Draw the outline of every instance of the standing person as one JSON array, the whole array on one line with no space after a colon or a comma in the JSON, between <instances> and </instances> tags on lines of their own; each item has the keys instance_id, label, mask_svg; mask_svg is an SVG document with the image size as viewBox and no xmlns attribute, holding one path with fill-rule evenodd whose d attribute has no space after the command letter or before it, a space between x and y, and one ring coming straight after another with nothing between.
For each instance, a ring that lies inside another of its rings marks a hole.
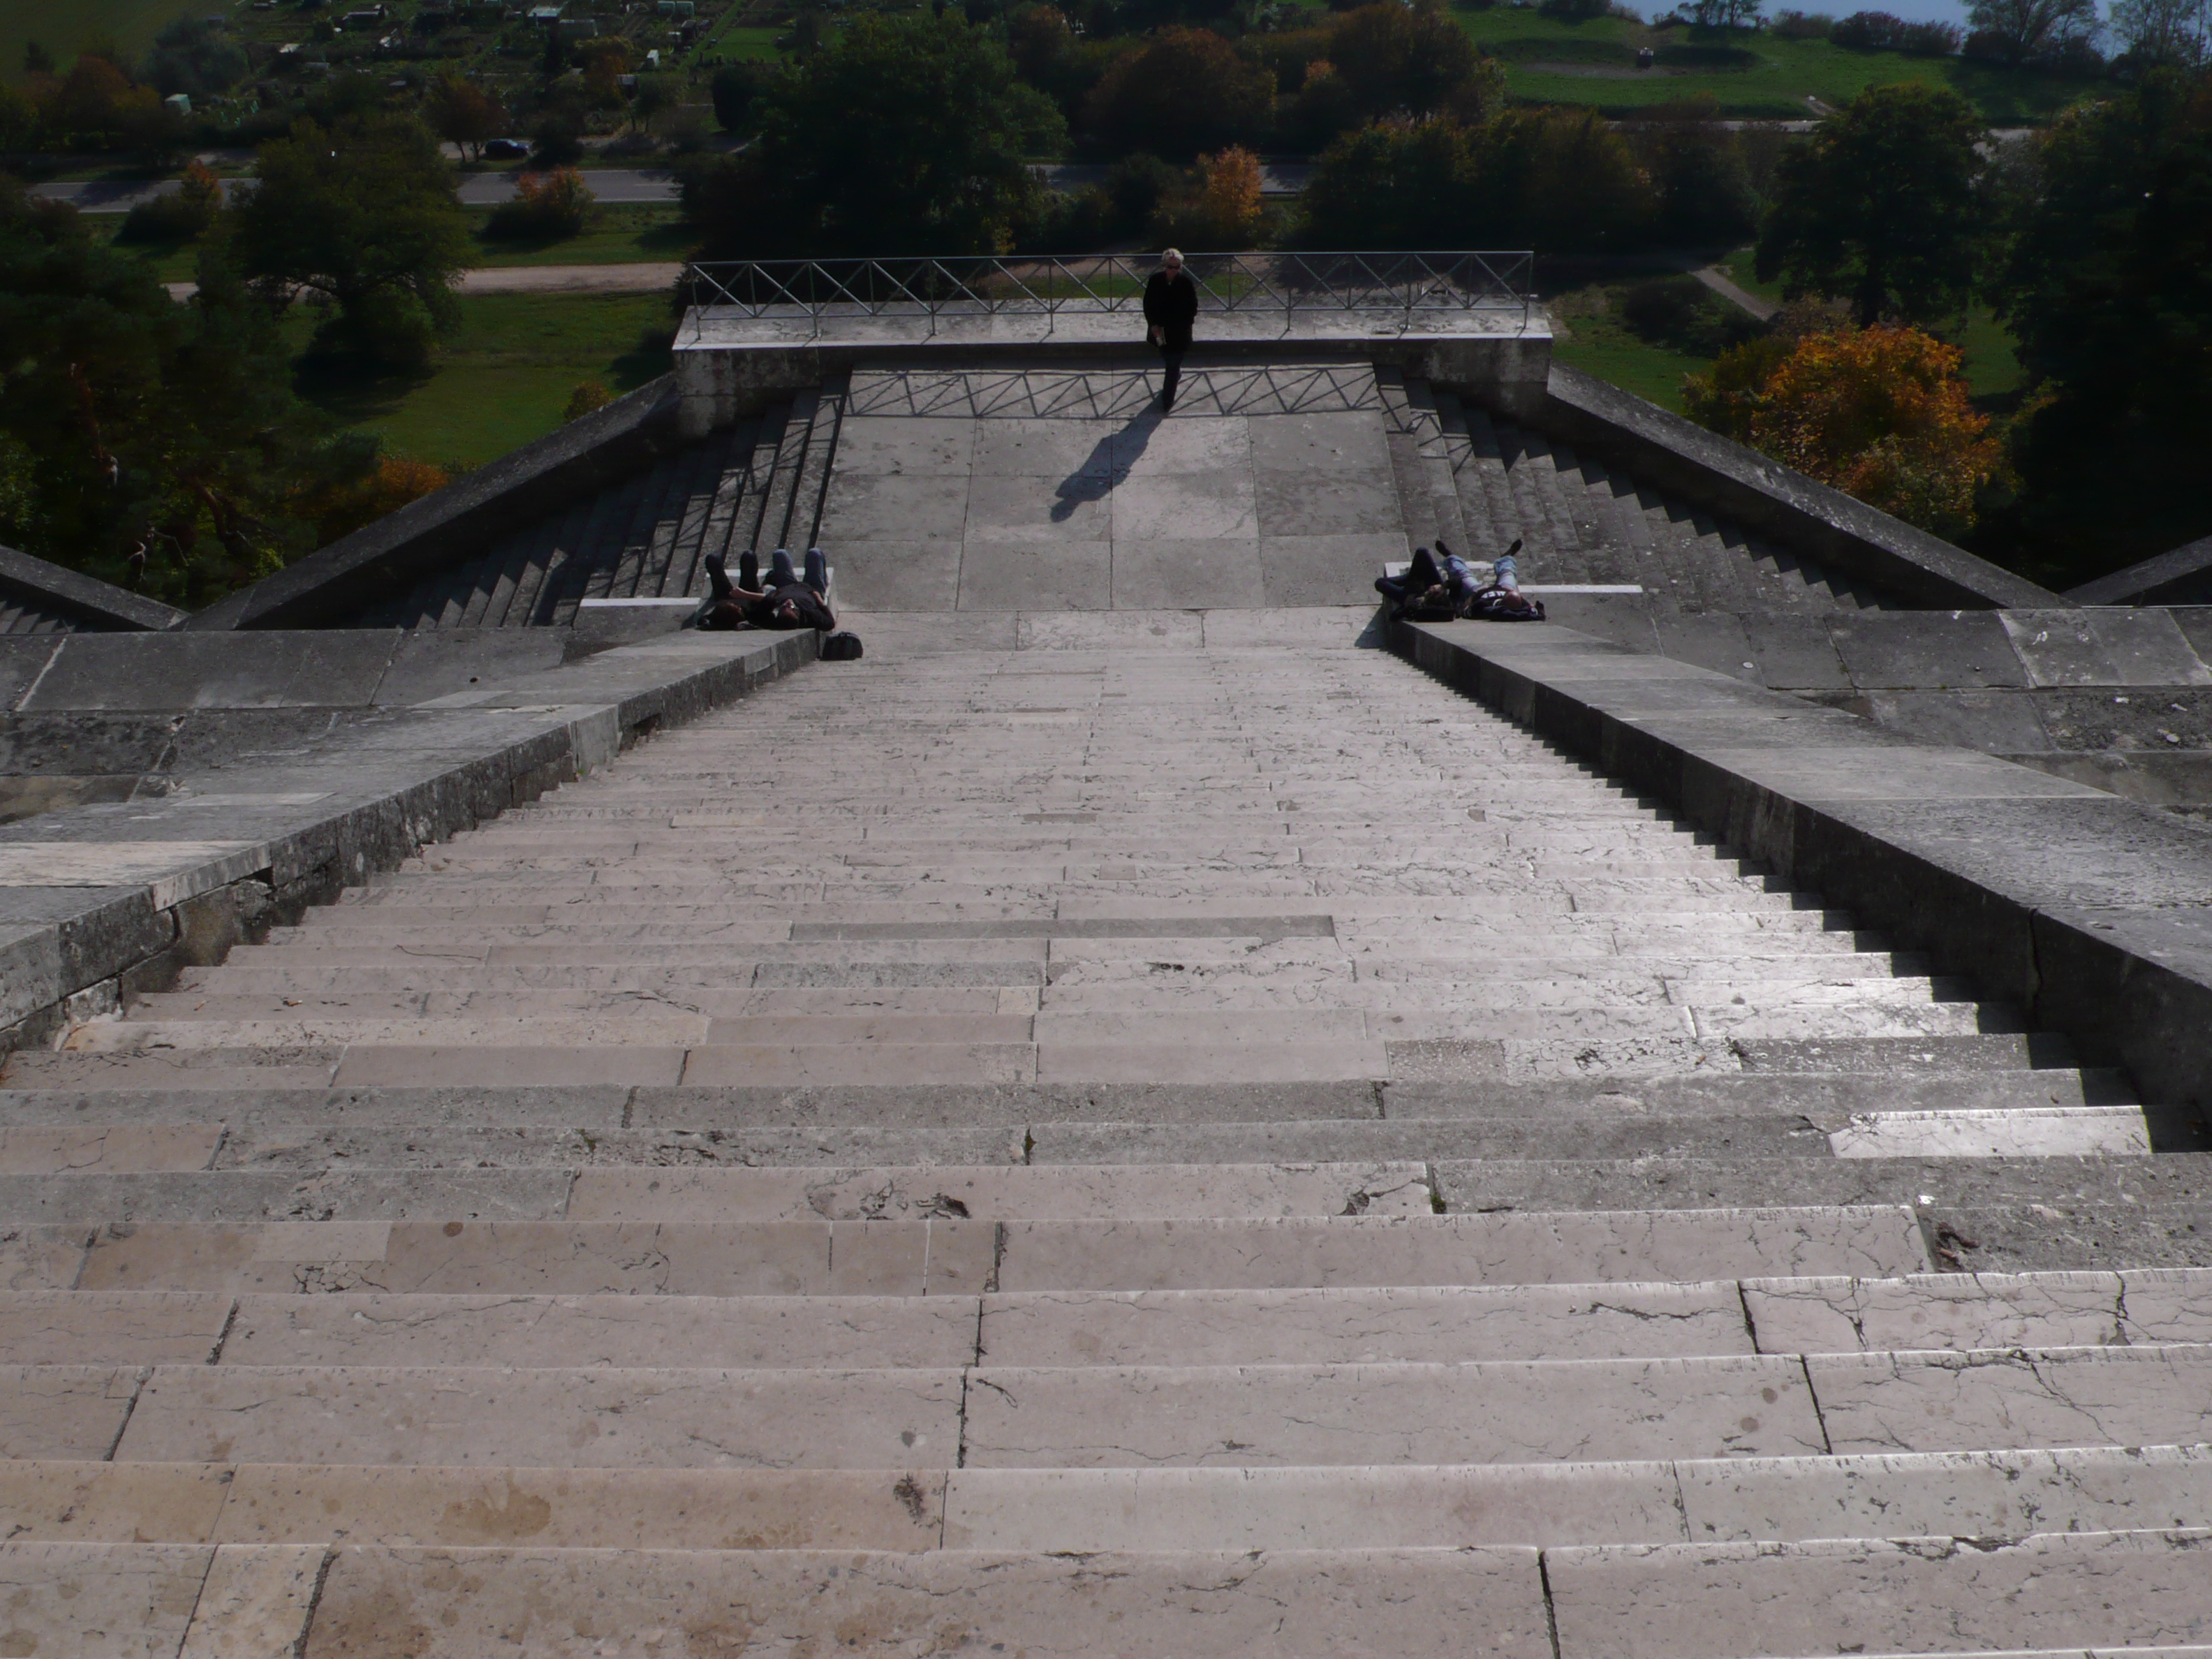
<instances>
[{"instance_id":1,"label":"standing person","mask_svg":"<svg viewBox=\"0 0 2212 1659\"><path fill-rule=\"evenodd\" d=\"M1148 280L1142 305L1150 342L1160 350L1165 367L1161 402L1164 412L1172 410L1183 356L1189 350L1199 300L1194 282L1184 270L1182 254L1172 246L1164 252L1160 268Z\"/></svg>"}]
</instances>

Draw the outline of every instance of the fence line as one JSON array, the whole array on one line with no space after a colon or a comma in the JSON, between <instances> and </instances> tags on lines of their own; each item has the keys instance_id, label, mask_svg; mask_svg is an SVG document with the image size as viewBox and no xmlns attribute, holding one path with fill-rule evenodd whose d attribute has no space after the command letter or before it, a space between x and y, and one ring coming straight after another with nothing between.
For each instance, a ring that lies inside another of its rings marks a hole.
<instances>
[{"instance_id":1,"label":"fence line","mask_svg":"<svg viewBox=\"0 0 2212 1659\"><path fill-rule=\"evenodd\" d=\"M1049 332L1060 315L1136 312L1156 263L1149 257L1097 255L999 258L987 257L693 263L684 276L695 326L709 310L727 308L752 319L807 319L817 336L825 319L844 317L911 317L927 319L933 334L941 317L1023 315L1044 317ZM1188 254L1184 266L1197 285L1201 313L1331 312L1400 314L1408 329L1416 316L1480 312L1516 313L1525 326L1532 307L1533 253L1514 251Z\"/></svg>"}]
</instances>

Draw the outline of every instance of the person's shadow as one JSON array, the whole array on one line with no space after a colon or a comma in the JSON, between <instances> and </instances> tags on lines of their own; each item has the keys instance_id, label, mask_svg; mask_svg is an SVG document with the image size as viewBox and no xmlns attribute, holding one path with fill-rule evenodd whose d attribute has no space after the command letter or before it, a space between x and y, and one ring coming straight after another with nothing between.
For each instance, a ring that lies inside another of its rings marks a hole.
<instances>
[{"instance_id":1,"label":"person's shadow","mask_svg":"<svg viewBox=\"0 0 2212 1659\"><path fill-rule=\"evenodd\" d=\"M1117 432L1102 437L1076 471L1058 483L1050 517L1054 523L1066 523L1083 504L1104 500L1116 485L1128 476L1164 416L1156 404L1144 409Z\"/></svg>"}]
</instances>

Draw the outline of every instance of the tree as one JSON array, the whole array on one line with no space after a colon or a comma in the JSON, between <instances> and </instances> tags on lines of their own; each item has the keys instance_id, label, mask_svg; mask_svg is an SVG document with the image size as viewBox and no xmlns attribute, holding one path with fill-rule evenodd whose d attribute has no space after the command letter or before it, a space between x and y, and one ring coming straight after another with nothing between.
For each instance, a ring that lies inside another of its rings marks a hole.
<instances>
[{"instance_id":1,"label":"tree","mask_svg":"<svg viewBox=\"0 0 2212 1659\"><path fill-rule=\"evenodd\" d=\"M517 196L494 209L487 225L487 234L496 238L525 241L549 242L574 236L584 229L597 198L574 167L562 167L545 172L525 173L517 182Z\"/></svg>"},{"instance_id":2,"label":"tree","mask_svg":"<svg viewBox=\"0 0 2212 1659\"><path fill-rule=\"evenodd\" d=\"M1650 107L1638 138L1642 158L1658 195L1657 230L1666 241L1692 245L1735 244L1756 230L1759 204L1737 135L1722 122L1717 96L1707 94Z\"/></svg>"},{"instance_id":3,"label":"tree","mask_svg":"<svg viewBox=\"0 0 2212 1659\"><path fill-rule=\"evenodd\" d=\"M1476 167L1474 145L1469 131L1457 122L1439 118L1423 121L1379 122L1338 138L1320 157L1304 198L1308 240L1315 246L1334 249L1452 247L1468 246L1466 224Z\"/></svg>"},{"instance_id":4,"label":"tree","mask_svg":"<svg viewBox=\"0 0 2212 1659\"><path fill-rule=\"evenodd\" d=\"M2141 67L2164 66L2187 69L2203 65L2212 55L2212 0L2118 0L2112 9L2111 27L2125 47L2125 56Z\"/></svg>"},{"instance_id":5,"label":"tree","mask_svg":"<svg viewBox=\"0 0 2212 1659\"><path fill-rule=\"evenodd\" d=\"M2124 94L2065 112L2040 142L2043 192L2027 214L1997 288L2001 314L2014 326L2021 360L2039 384L2037 398L2015 429L2014 454L2023 484L2008 549L2057 580L2080 580L2212 532L2212 511L2201 483L2205 455L2212 453L2212 78L2156 70Z\"/></svg>"},{"instance_id":6,"label":"tree","mask_svg":"<svg viewBox=\"0 0 2212 1659\"><path fill-rule=\"evenodd\" d=\"M651 127L657 119L681 107L683 89L678 76L658 75L641 75L637 77L629 111L629 120L633 128L644 129Z\"/></svg>"},{"instance_id":7,"label":"tree","mask_svg":"<svg viewBox=\"0 0 2212 1659\"><path fill-rule=\"evenodd\" d=\"M1086 110L1088 124L1115 155L1142 149L1179 160L1259 136L1267 127L1273 108L1273 80L1265 69L1242 58L1225 39L1211 30L1178 27L1161 30L1139 52L1115 62L1093 92Z\"/></svg>"},{"instance_id":8,"label":"tree","mask_svg":"<svg viewBox=\"0 0 2212 1659\"><path fill-rule=\"evenodd\" d=\"M1197 203L1200 218L1220 246L1245 247L1256 240L1263 221L1262 172L1257 155L1240 147L1232 147L1218 155L1200 160L1203 182Z\"/></svg>"},{"instance_id":9,"label":"tree","mask_svg":"<svg viewBox=\"0 0 2212 1659\"><path fill-rule=\"evenodd\" d=\"M1475 76L1480 58L1472 42L1454 17L1435 0L1409 7L1394 0L1383 0L1339 16L1329 32L1327 57L1350 92L1352 109L1369 118L1400 112L1421 116L1440 112L1454 92Z\"/></svg>"},{"instance_id":10,"label":"tree","mask_svg":"<svg viewBox=\"0 0 2212 1659\"><path fill-rule=\"evenodd\" d=\"M778 72L774 65L753 60L722 65L713 76L710 94L718 124L726 131L736 133L750 131L757 122L763 98Z\"/></svg>"},{"instance_id":11,"label":"tree","mask_svg":"<svg viewBox=\"0 0 2212 1659\"><path fill-rule=\"evenodd\" d=\"M1688 0L1687 9L1692 21L1700 27L1725 29L1755 27L1763 7L1763 0Z\"/></svg>"},{"instance_id":12,"label":"tree","mask_svg":"<svg viewBox=\"0 0 2212 1659\"><path fill-rule=\"evenodd\" d=\"M1658 206L1650 179L1626 139L1594 111L1553 108L1510 112L1482 131L1479 178L1469 246L1530 245L1541 252L1611 252L1636 246L1647 239Z\"/></svg>"},{"instance_id":13,"label":"tree","mask_svg":"<svg viewBox=\"0 0 2212 1659\"><path fill-rule=\"evenodd\" d=\"M1011 58L993 35L955 15L861 16L766 94L760 142L740 156L692 157L682 173L687 214L699 228L711 257L760 257L788 252L881 255L989 253L1010 250L1019 229L1040 216L1044 197L1028 158L1054 154L1065 144L1066 127L1048 98L1019 82Z\"/></svg>"},{"instance_id":14,"label":"tree","mask_svg":"<svg viewBox=\"0 0 2212 1659\"><path fill-rule=\"evenodd\" d=\"M165 94L181 93L198 100L224 91L248 72L247 56L223 24L189 15L178 18L157 33L142 77Z\"/></svg>"},{"instance_id":15,"label":"tree","mask_svg":"<svg viewBox=\"0 0 2212 1659\"><path fill-rule=\"evenodd\" d=\"M295 124L289 135L260 148L253 187L236 209L233 239L240 270L264 297L276 305L301 289L331 309L315 337L320 352L394 364L419 363L427 356L434 332L457 314L450 283L471 261L471 244L448 167L429 133L412 120L380 115L326 129L308 119Z\"/></svg>"},{"instance_id":16,"label":"tree","mask_svg":"<svg viewBox=\"0 0 2212 1659\"><path fill-rule=\"evenodd\" d=\"M1917 82L1868 88L1843 112L1824 122L1806 147L1784 157L1778 181L1777 200L1758 245L1757 270L1762 281L1782 276L1787 295L1814 292L1850 297L1863 325L1891 317L1921 322L1957 314L1972 289L1984 238L1986 213L1976 185L1984 167L1978 147L1984 125L1972 106L1954 92Z\"/></svg>"},{"instance_id":17,"label":"tree","mask_svg":"<svg viewBox=\"0 0 2212 1659\"><path fill-rule=\"evenodd\" d=\"M313 531L293 507L307 480L343 477L374 459L374 444L336 445L292 397L286 349L275 317L251 299L217 238L202 249L198 293L190 305L173 301L148 264L94 240L72 209L29 198L19 185L0 181L0 350L9 368L0 377L0 541L185 605L204 604L313 545Z\"/></svg>"},{"instance_id":18,"label":"tree","mask_svg":"<svg viewBox=\"0 0 2212 1659\"><path fill-rule=\"evenodd\" d=\"M2062 59L2070 49L2084 48L2092 43L2100 27L2094 0L1972 0L1966 13L1979 52L2010 63L2047 62Z\"/></svg>"},{"instance_id":19,"label":"tree","mask_svg":"<svg viewBox=\"0 0 2212 1659\"><path fill-rule=\"evenodd\" d=\"M52 52L36 39L26 40L21 67L26 76L51 76L56 71L58 66Z\"/></svg>"},{"instance_id":20,"label":"tree","mask_svg":"<svg viewBox=\"0 0 2212 1659\"><path fill-rule=\"evenodd\" d=\"M1689 377L1684 396L1692 417L1810 476L1936 533L1956 538L1973 528L1978 494L2003 471L2002 451L1958 374L1961 352L1918 330L1877 325L1865 330L1806 336L1791 349L1773 340L1754 340L1720 356L1712 377Z\"/></svg>"},{"instance_id":21,"label":"tree","mask_svg":"<svg viewBox=\"0 0 2212 1659\"><path fill-rule=\"evenodd\" d=\"M433 131L441 138L459 146L471 159L480 160L483 144L505 131L507 114L498 98L483 88L459 76L442 76L432 88L425 108Z\"/></svg>"}]
</instances>

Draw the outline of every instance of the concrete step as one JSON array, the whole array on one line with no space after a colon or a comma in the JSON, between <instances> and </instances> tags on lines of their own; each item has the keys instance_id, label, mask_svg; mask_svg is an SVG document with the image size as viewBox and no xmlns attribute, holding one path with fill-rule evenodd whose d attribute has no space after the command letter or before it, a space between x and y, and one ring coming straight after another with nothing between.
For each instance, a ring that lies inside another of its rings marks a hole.
<instances>
[{"instance_id":1,"label":"concrete step","mask_svg":"<svg viewBox=\"0 0 2212 1659\"><path fill-rule=\"evenodd\" d=\"M1849 1533L2003 1539L2035 1533L2120 1530L2212 1513L2212 1455L2201 1446L1638 1462L1277 1468L848 1470L286 1465L0 1462L0 1510L18 1542L322 1542L470 1548L506 1545L520 1528L538 1549L651 1548L1106 1551L1432 1548L1790 1540Z\"/></svg>"},{"instance_id":2,"label":"concrete step","mask_svg":"<svg viewBox=\"0 0 2212 1659\"><path fill-rule=\"evenodd\" d=\"M7 1455L159 1462L553 1463L569 1467L984 1468L1350 1467L2033 1449L2051 1446L2196 1443L2212 1419L2212 1346L2185 1346L1865 1354L1380 1364L846 1369L392 1366L161 1365L137 1370L32 1365L0 1370L0 1392L9 1400Z\"/></svg>"},{"instance_id":3,"label":"concrete step","mask_svg":"<svg viewBox=\"0 0 2212 1659\"><path fill-rule=\"evenodd\" d=\"M31 1237L54 1262L38 1286L222 1292L378 1290L440 1294L811 1296L974 1294L983 1291L1304 1289L1480 1285L1620 1283L1768 1275L1899 1277L1930 1267L1927 1246L1911 1209L1880 1206L1838 1209L1545 1212L1288 1219L981 1222L956 1219L757 1223L358 1219L234 1224L140 1223L98 1230L48 1230L53 1243Z\"/></svg>"},{"instance_id":4,"label":"concrete step","mask_svg":"<svg viewBox=\"0 0 2212 1659\"><path fill-rule=\"evenodd\" d=\"M1954 1654L2180 1647L2201 1642L2207 1627L2202 1577L2212 1552L2212 1531L2179 1529L1963 1540L1952 1538L1570 1548L1547 1553L1545 1566L1562 1659L1601 1654L1633 1659L1751 1659L1751 1656L1831 1652L1838 1640L1869 1652Z\"/></svg>"}]
</instances>

